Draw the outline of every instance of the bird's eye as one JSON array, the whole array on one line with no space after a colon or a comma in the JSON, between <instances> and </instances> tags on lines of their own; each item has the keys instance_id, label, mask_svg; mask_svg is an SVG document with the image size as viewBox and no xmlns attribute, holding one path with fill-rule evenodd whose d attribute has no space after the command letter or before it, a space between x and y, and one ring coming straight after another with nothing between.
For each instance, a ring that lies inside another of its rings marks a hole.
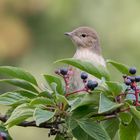
<instances>
[{"instance_id":1,"label":"bird's eye","mask_svg":"<svg viewBox=\"0 0 140 140\"><path fill-rule=\"evenodd\" d=\"M86 34L83 34L80 36L85 37L86 37Z\"/></svg>"}]
</instances>

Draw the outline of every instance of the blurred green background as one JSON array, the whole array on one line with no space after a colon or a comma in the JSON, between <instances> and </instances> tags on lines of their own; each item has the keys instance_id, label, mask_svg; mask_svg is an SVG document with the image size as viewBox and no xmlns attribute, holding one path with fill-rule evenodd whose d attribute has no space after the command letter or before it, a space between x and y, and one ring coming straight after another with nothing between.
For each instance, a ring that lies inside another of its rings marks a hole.
<instances>
[{"instance_id":1,"label":"blurred green background","mask_svg":"<svg viewBox=\"0 0 140 140\"><path fill-rule=\"evenodd\" d=\"M79 26L89 26L95 28L98 33L100 37L103 54L105 58L109 58L127 64L131 66L135 66L140 70L139 60L140 54L140 1L136 0L107 0L88 0L84 1L80 0L0 0L0 61L1 65L9 65L18 66L23 68L31 72L36 76L40 82L42 78L41 74L46 72L48 73L52 73L56 66L52 63L58 59L72 57L74 53L75 48L70 40L63 35L65 31L70 31ZM10 129L10 132L14 140L37 140L42 139L50 140L47 137L47 130L40 129L34 128L25 128L15 127ZM117 71L113 69L112 78L121 80L120 75Z\"/></svg>"}]
</instances>

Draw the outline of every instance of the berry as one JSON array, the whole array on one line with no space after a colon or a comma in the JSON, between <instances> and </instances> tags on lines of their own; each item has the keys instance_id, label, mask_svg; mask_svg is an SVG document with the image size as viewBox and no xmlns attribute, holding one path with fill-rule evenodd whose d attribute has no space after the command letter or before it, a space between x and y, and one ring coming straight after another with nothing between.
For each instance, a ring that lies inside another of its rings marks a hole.
<instances>
[{"instance_id":1,"label":"berry","mask_svg":"<svg viewBox=\"0 0 140 140\"><path fill-rule=\"evenodd\" d=\"M67 75L68 71L68 69L66 68L62 68L61 67L60 72L62 75Z\"/></svg>"},{"instance_id":2,"label":"berry","mask_svg":"<svg viewBox=\"0 0 140 140\"><path fill-rule=\"evenodd\" d=\"M134 82L135 81L135 77L133 76L130 76L126 77L130 80L132 81L130 82Z\"/></svg>"},{"instance_id":3,"label":"berry","mask_svg":"<svg viewBox=\"0 0 140 140\"><path fill-rule=\"evenodd\" d=\"M87 83L87 88L91 90L95 90L93 89L98 86L98 85L97 81L95 81L89 80Z\"/></svg>"},{"instance_id":4,"label":"berry","mask_svg":"<svg viewBox=\"0 0 140 140\"><path fill-rule=\"evenodd\" d=\"M4 138L3 139L3 140L7 140L7 134L3 132L0 132L0 137Z\"/></svg>"},{"instance_id":5,"label":"berry","mask_svg":"<svg viewBox=\"0 0 140 140\"><path fill-rule=\"evenodd\" d=\"M131 84L131 80L130 79L126 79L125 82L125 84L129 86Z\"/></svg>"},{"instance_id":6,"label":"berry","mask_svg":"<svg viewBox=\"0 0 140 140\"><path fill-rule=\"evenodd\" d=\"M82 72L81 75L81 79L83 79L84 80L88 78L88 74L84 72Z\"/></svg>"},{"instance_id":7,"label":"berry","mask_svg":"<svg viewBox=\"0 0 140 140\"><path fill-rule=\"evenodd\" d=\"M135 79L136 82L140 82L140 76L136 76Z\"/></svg>"},{"instance_id":8,"label":"berry","mask_svg":"<svg viewBox=\"0 0 140 140\"><path fill-rule=\"evenodd\" d=\"M136 72L136 68L135 67L131 67L129 70L130 75L131 74L135 74Z\"/></svg>"}]
</instances>

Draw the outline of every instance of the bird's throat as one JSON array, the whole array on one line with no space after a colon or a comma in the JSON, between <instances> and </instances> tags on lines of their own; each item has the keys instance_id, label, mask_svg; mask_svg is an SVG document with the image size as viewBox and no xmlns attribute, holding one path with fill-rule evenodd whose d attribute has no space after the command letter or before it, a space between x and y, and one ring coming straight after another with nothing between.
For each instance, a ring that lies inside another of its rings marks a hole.
<instances>
[{"instance_id":1,"label":"bird's throat","mask_svg":"<svg viewBox=\"0 0 140 140\"><path fill-rule=\"evenodd\" d=\"M103 59L102 55L100 55L87 48L78 48L76 51L76 52L73 57L77 59L78 59L91 62L91 63L95 63L100 64L104 66L106 65L105 62L104 57Z\"/></svg>"}]
</instances>

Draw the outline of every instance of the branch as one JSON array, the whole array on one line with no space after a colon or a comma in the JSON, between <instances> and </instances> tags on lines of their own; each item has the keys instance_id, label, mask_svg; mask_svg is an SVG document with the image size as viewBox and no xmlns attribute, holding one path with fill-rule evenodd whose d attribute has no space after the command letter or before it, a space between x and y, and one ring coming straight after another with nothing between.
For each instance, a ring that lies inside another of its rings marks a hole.
<instances>
[{"instance_id":1,"label":"branch","mask_svg":"<svg viewBox=\"0 0 140 140\"><path fill-rule=\"evenodd\" d=\"M35 121L24 121L18 124L17 125L17 126L28 127L32 127L45 128L51 128L55 125L61 124L66 122L62 121L57 122L57 121L47 123L43 123L38 126L37 126ZM6 115L0 115L0 121L5 122L9 119L8 118Z\"/></svg>"},{"instance_id":2,"label":"branch","mask_svg":"<svg viewBox=\"0 0 140 140\"><path fill-rule=\"evenodd\" d=\"M115 118L118 116L116 114L112 114L114 115L104 116L106 117L100 120L98 120L100 121L98 122L107 120Z\"/></svg>"},{"instance_id":3,"label":"branch","mask_svg":"<svg viewBox=\"0 0 140 140\"><path fill-rule=\"evenodd\" d=\"M69 93L65 94L65 97L67 97L71 95L77 93L86 91L84 92L88 92L89 91L85 88L82 89L80 89L76 91Z\"/></svg>"},{"instance_id":4,"label":"branch","mask_svg":"<svg viewBox=\"0 0 140 140\"><path fill-rule=\"evenodd\" d=\"M91 118L94 117L92 118L97 117L101 116L105 118L102 119L98 121L102 121L110 119L116 118L118 113L123 112L127 112L131 109L129 107L122 110L120 109L116 109L115 111L107 113L95 114L92 115Z\"/></svg>"}]
</instances>

